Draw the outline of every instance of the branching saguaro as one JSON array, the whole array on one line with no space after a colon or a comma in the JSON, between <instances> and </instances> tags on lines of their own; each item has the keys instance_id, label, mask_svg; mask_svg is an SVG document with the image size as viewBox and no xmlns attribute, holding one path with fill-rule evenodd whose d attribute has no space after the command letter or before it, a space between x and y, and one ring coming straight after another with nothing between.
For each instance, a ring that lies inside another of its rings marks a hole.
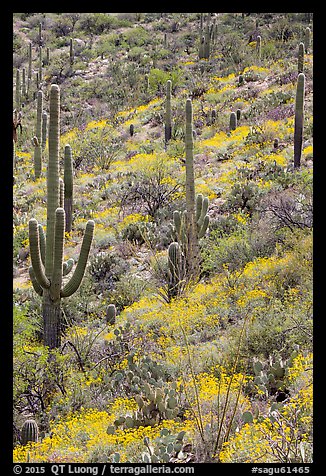
<instances>
[{"instance_id":1,"label":"branching saguaro","mask_svg":"<svg viewBox=\"0 0 326 476\"><path fill-rule=\"evenodd\" d=\"M75 269L69 280L64 283L63 279L72 269L74 263L72 259L64 263L63 258L65 226L65 212L62 206L62 178L60 187L59 168L59 135L60 113L60 91L58 86L53 84L50 91L49 132L49 155L47 171L47 218L46 237L42 226L33 217L29 222L29 233L31 264L29 271L34 290L42 297L43 330L44 344L52 349L61 346L61 299L72 295L80 286L85 270L94 232L94 221L88 220L81 248L79 259Z\"/></svg>"}]
</instances>

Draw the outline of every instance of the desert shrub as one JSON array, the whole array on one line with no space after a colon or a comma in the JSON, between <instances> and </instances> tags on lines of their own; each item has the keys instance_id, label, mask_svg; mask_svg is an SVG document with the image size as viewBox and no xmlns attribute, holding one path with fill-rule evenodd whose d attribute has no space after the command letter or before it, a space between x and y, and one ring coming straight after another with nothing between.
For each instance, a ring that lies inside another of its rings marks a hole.
<instances>
[{"instance_id":1,"label":"desert shrub","mask_svg":"<svg viewBox=\"0 0 326 476\"><path fill-rule=\"evenodd\" d=\"M110 300L116 305L117 312L121 312L124 308L131 305L139 300L143 296L145 291L148 287L148 282L140 277L136 277L134 273L127 273L116 284L114 290L110 294Z\"/></svg>"},{"instance_id":2,"label":"desert shrub","mask_svg":"<svg viewBox=\"0 0 326 476\"><path fill-rule=\"evenodd\" d=\"M95 288L100 292L107 291L111 291L122 276L122 275L128 271L129 265L117 254L112 251L107 252L101 252L94 256L90 259L89 268L89 273L92 279L95 284Z\"/></svg>"},{"instance_id":3,"label":"desert shrub","mask_svg":"<svg viewBox=\"0 0 326 476\"><path fill-rule=\"evenodd\" d=\"M231 190L227 197L225 202L221 208L226 211L231 211L235 212L240 211L247 213L251 216L255 210L256 210L261 198L262 193L263 193L254 180L246 180L248 181L238 182L233 185Z\"/></svg>"},{"instance_id":4,"label":"desert shrub","mask_svg":"<svg viewBox=\"0 0 326 476\"><path fill-rule=\"evenodd\" d=\"M235 232L229 236L219 237L219 231L214 231L209 234L209 237L202 240L201 251L203 261L202 264L202 272L205 274L212 274L222 271L224 266L227 265L231 271L242 267L245 264L253 259L253 252L247 231L241 231Z\"/></svg>"}]
</instances>

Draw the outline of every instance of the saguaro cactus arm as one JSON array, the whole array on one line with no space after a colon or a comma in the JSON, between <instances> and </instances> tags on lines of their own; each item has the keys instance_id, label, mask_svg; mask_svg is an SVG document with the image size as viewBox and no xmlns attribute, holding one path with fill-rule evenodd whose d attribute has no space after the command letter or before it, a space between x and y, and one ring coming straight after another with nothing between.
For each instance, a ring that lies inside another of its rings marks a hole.
<instances>
[{"instance_id":1,"label":"saguaro cactus arm","mask_svg":"<svg viewBox=\"0 0 326 476\"><path fill-rule=\"evenodd\" d=\"M30 249L31 261L35 276L36 280L42 288L48 289L50 286L50 281L45 275L41 257L39 233L37 220L33 218L33 219L29 220L29 235Z\"/></svg>"},{"instance_id":2,"label":"saguaro cactus arm","mask_svg":"<svg viewBox=\"0 0 326 476\"><path fill-rule=\"evenodd\" d=\"M62 289L61 292L61 297L66 297L70 296L77 290L81 283L84 274L91 245L93 237L95 224L93 220L89 220L86 225L85 233L83 239L82 245L81 246L80 255L74 272L70 279Z\"/></svg>"},{"instance_id":3,"label":"saguaro cactus arm","mask_svg":"<svg viewBox=\"0 0 326 476\"><path fill-rule=\"evenodd\" d=\"M37 294L41 296L43 295L43 289L39 284L37 280L32 266L30 266L29 269L29 275L34 289Z\"/></svg>"},{"instance_id":4,"label":"saguaro cactus arm","mask_svg":"<svg viewBox=\"0 0 326 476\"><path fill-rule=\"evenodd\" d=\"M304 112L304 102L305 80L305 76L303 73L299 73L297 81L297 85L295 105L295 113L294 136L294 168L300 167L301 158L302 150L303 132Z\"/></svg>"},{"instance_id":5,"label":"saguaro cactus arm","mask_svg":"<svg viewBox=\"0 0 326 476\"><path fill-rule=\"evenodd\" d=\"M40 245L40 249L41 259L44 266L45 263L45 255L46 243L46 239L43 227L41 224L38 224L39 239Z\"/></svg>"}]
</instances>

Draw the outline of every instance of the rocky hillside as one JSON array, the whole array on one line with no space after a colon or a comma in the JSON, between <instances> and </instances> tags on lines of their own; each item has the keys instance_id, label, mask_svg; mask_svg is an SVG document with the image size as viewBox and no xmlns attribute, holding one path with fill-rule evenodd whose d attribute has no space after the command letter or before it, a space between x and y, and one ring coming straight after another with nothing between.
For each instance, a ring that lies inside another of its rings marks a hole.
<instances>
[{"instance_id":1,"label":"rocky hillside","mask_svg":"<svg viewBox=\"0 0 326 476\"><path fill-rule=\"evenodd\" d=\"M313 34L312 13L15 13L13 19L14 150L13 155L14 405L14 462L129 462L188 463L192 462L307 463L312 461L312 322Z\"/></svg>"}]
</instances>

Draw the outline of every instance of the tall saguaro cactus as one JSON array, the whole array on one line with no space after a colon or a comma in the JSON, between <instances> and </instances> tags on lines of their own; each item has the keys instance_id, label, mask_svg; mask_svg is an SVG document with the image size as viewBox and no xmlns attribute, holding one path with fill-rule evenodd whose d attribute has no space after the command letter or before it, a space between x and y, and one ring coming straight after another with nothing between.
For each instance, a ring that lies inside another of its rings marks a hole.
<instances>
[{"instance_id":1,"label":"tall saguaro cactus","mask_svg":"<svg viewBox=\"0 0 326 476\"><path fill-rule=\"evenodd\" d=\"M34 139L34 171L35 179L38 179L40 177L42 168L42 123L43 101L43 95L42 91L38 91L37 96L37 116L36 125L35 136L37 140Z\"/></svg>"},{"instance_id":2,"label":"tall saguaro cactus","mask_svg":"<svg viewBox=\"0 0 326 476\"><path fill-rule=\"evenodd\" d=\"M166 87L166 101L165 122L165 141L166 143L171 139L172 135L172 129L171 108L171 95L172 81L168 79Z\"/></svg>"},{"instance_id":3,"label":"tall saguaro cactus","mask_svg":"<svg viewBox=\"0 0 326 476\"><path fill-rule=\"evenodd\" d=\"M72 227L72 222L73 200L73 170L72 151L70 145L66 145L64 152L64 207L66 219L66 231L71 233Z\"/></svg>"},{"instance_id":4,"label":"tall saguaro cactus","mask_svg":"<svg viewBox=\"0 0 326 476\"><path fill-rule=\"evenodd\" d=\"M28 51L28 79L32 80L32 44L30 41Z\"/></svg>"},{"instance_id":5,"label":"tall saguaro cactus","mask_svg":"<svg viewBox=\"0 0 326 476\"><path fill-rule=\"evenodd\" d=\"M298 54L298 74L301 73L303 73L304 69L304 43L301 42L299 45Z\"/></svg>"},{"instance_id":6,"label":"tall saguaro cactus","mask_svg":"<svg viewBox=\"0 0 326 476\"><path fill-rule=\"evenodd\" d=\"M94 221L91 220L87 222L84 236L77 265L70 279L64 284L63 277L72 269L72 260L63 261L64 238L65 228L65 211L60 206L59 153L60 96L60 91L57 85L52 84L50 92L49 131L49 155L47 171L47 217L46 238L42 227L33 217L29 222L29 233L31 264L29 271L34 290L42 297L42 305L44 344L51 349L59 347L61 343L61 299L72 295L80 286L85 270L94 231Z\"/></svg>"},{"instance_id":7,"label":"tall saguaro cactus","mask_svg":"<svg viewBox=\"0 0 326 476\"><path fill-rule=\"evenodd\" d=\"M15 99L16 109L18 112L21 108L21 82L20 73L20 69L17 69L16 72L16 80Z\"/></svg>"},{"instance_id":8,"label":"tall saguaro cactus","mask_svg":"<svg viewBox=\"0 0 326 476\"><path fill-rule=\"evenodd\" d=\"M186 208L187 216L186 218L188 243L187 250L187 269L190 277L194 277L197 275L198 259L198 239L196 230L195 215L195 194L194 171L193 138L193 119L192 102L189 97L186 101L186 118L185 141L186 169Z\"/></svg>"},{"instance_id":9,"label":"tall saguaro cactus","mask_svg":"<svg viewBox=\"0 0 326 476\"><path fill-rule=\"evenodd\" d=\"M39 82L42 82L43 77L42 68L43 64L43 60L42 56L43 56L42 46L40 46L39 49Z\"/></svg>"},{"instance_id":10,"label":"tall saguaro cactus","mask_svg":"<svg viewBox=\"0 0 326 476\"><path fill-rule=\"evenodd\" d=\"M304 73L299 73L297 81L297 86L295 104L295 112L294 135L294 168L300 168L302 150L303 134L304 110L304 103L305 81L305 77Z\"/></svg>"}]
</instances>

